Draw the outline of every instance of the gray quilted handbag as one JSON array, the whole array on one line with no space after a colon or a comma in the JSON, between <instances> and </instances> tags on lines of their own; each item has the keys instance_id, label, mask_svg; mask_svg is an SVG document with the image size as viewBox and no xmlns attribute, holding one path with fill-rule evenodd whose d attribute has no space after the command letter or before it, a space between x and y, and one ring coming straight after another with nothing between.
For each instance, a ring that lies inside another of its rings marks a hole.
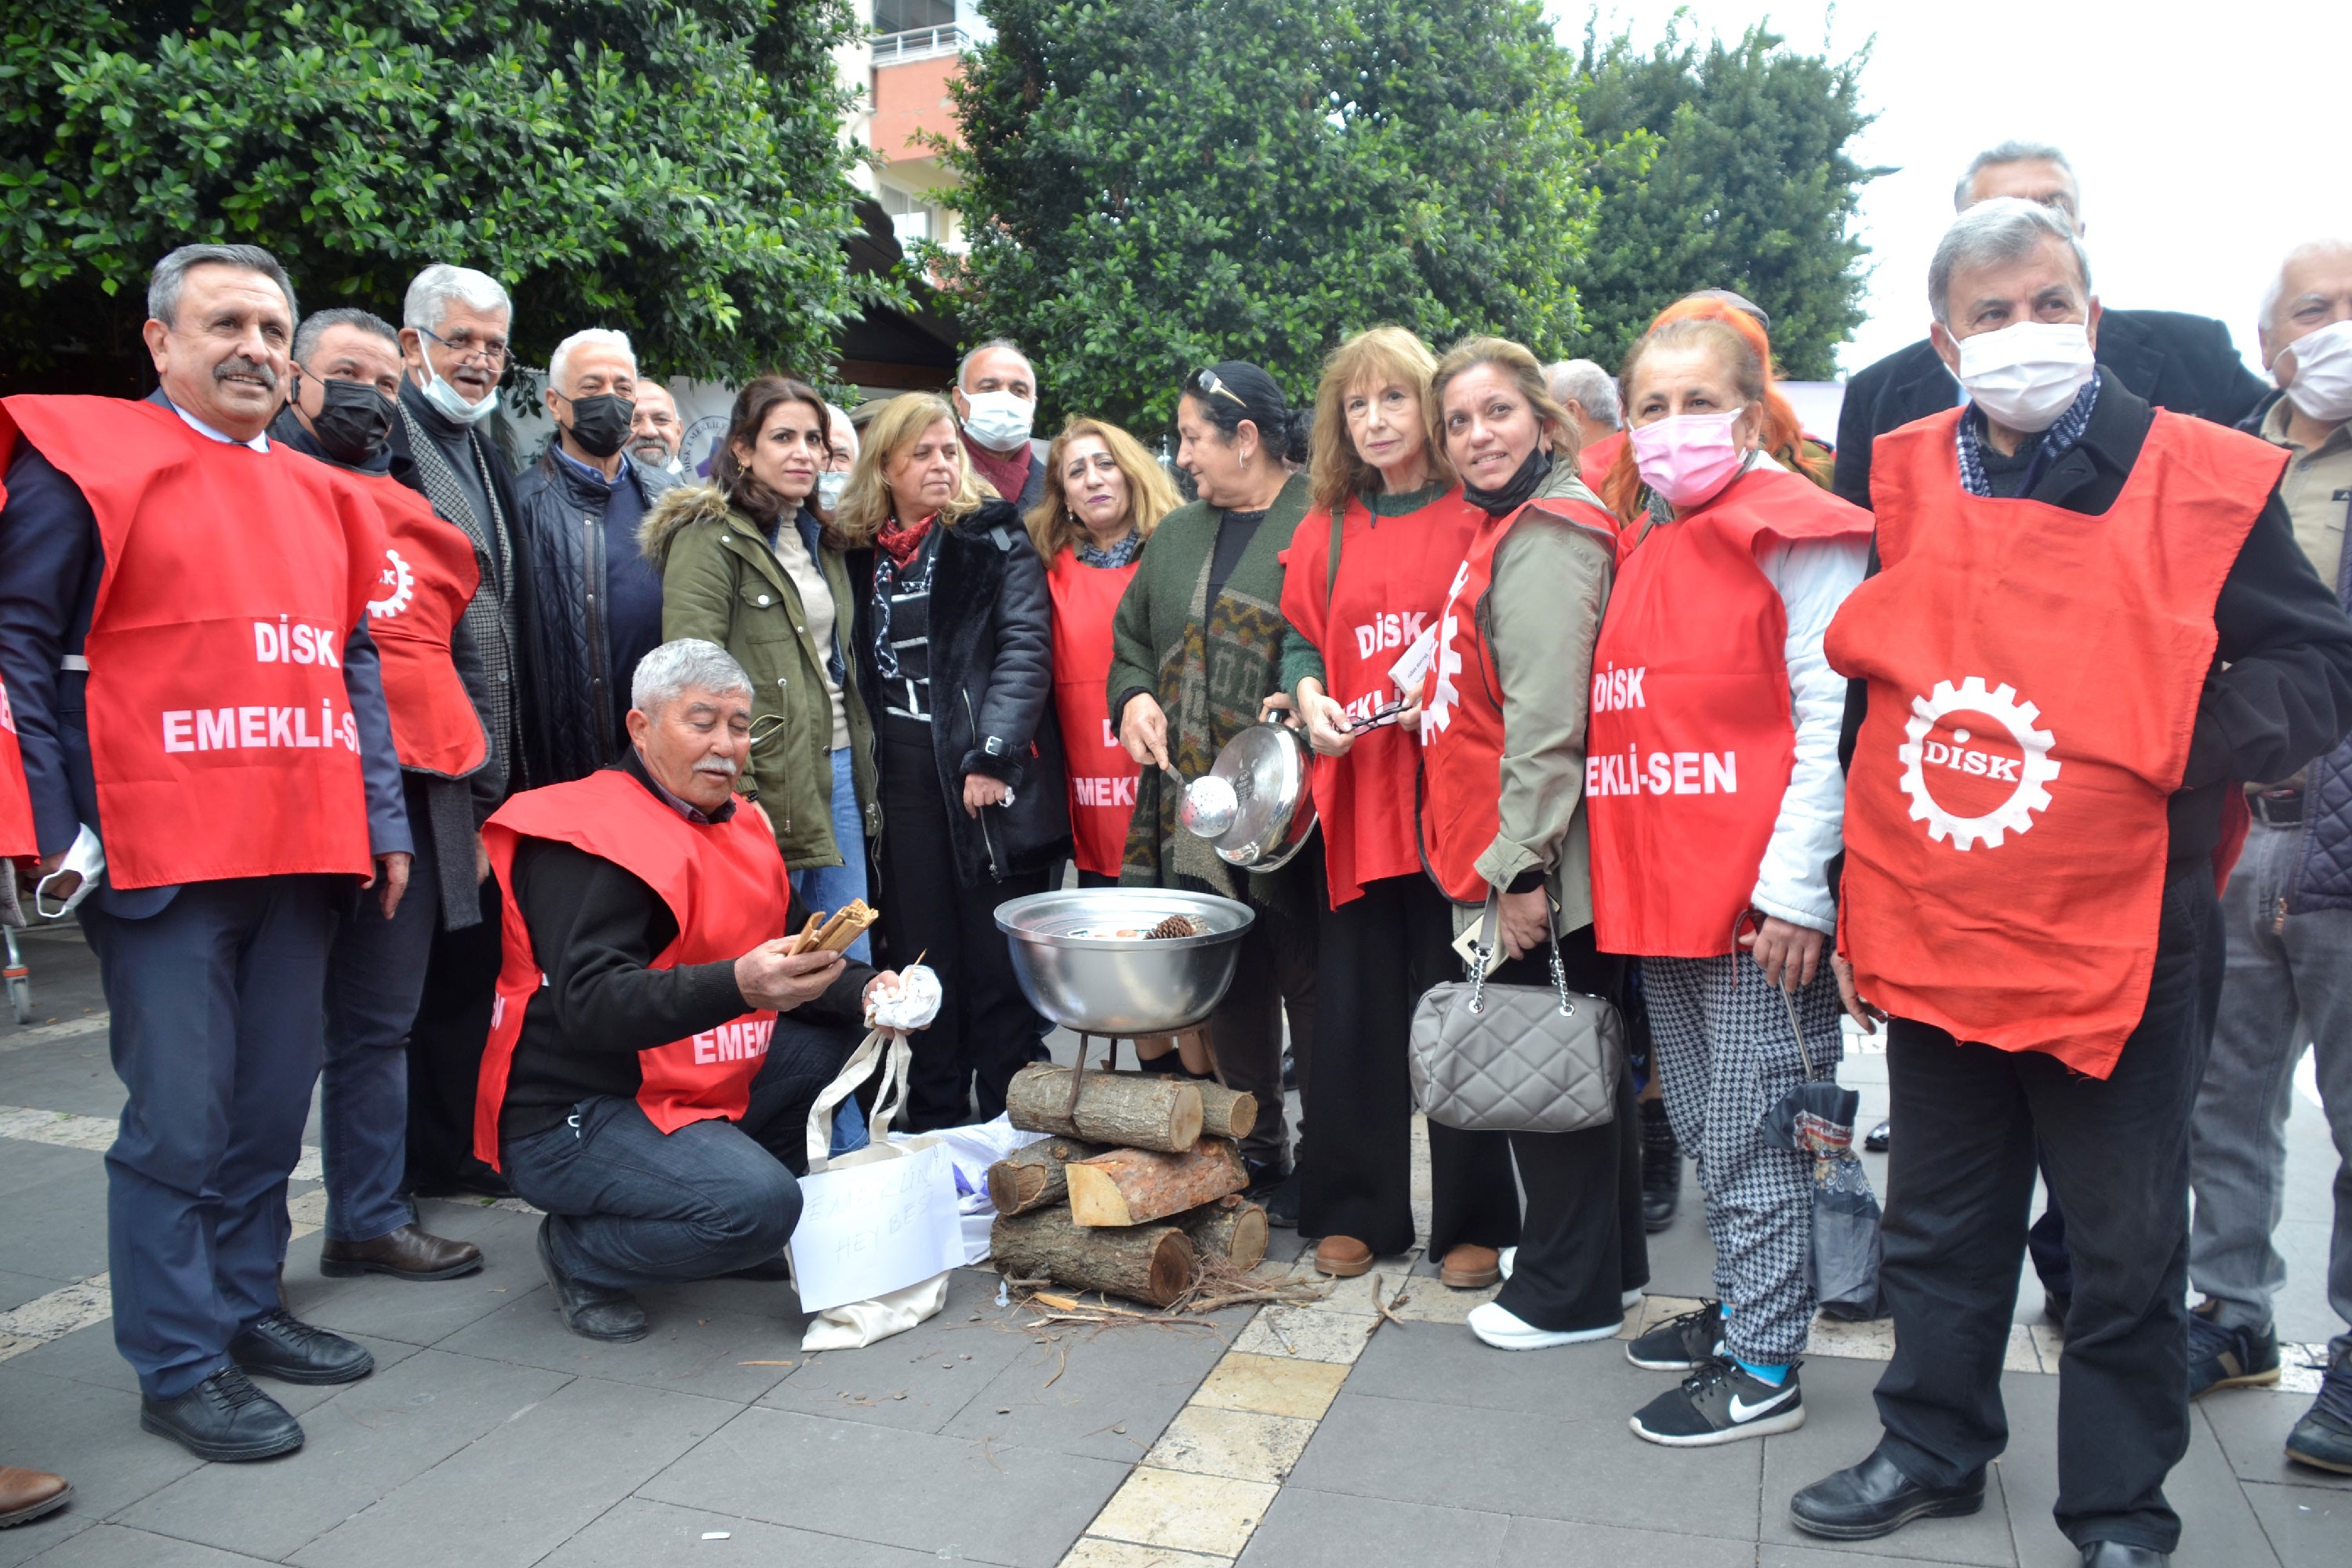
<instances>
[{"instance_id":1,"label":"gray quilted handbag","mask_svg":"<svg viewBox=\"0 0 2352 1568\"><path fill-rule=\"evenodd\" d=\"M1565 1132L1604 1125L1614 1120L1615 1094L1626 1064L1625 1026L1620 1010L1603 999L1569 991L1555 934L1550 944L1551 987L1489 984L1485 960L1496 942L1498 903L1490 897L1482 920L1475 962L1465 981L1434 985L1420 999L1411 1026L1409 1064L1415 1107L1435 1122L1468 1131Z\"/></svg>"}]
</instances>

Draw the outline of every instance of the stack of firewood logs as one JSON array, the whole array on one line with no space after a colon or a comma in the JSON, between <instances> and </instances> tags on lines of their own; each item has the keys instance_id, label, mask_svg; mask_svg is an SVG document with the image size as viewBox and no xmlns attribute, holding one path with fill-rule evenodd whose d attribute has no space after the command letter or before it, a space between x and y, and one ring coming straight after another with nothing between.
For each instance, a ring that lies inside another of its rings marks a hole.
<instances>
[{"instance_id":1,"label":"stack of firewood logs","mask_svg":"<svg viewBox=\"0 0 2352 1568\"><path fill-rule=\"evenodd\" d=\"M1258 1110L1253 1096L1182 1076L1087 1070L1073 1102L1070 1068L1035 1064L1016 1074L1006 1090L1007 1111L1013 1127L1050 1135L989 1167L988 1185L998 1216L992 1227L992 1254L1009 1278L1049 1279L1066 1287L1108 1292L1165 1308L1182 1297L1212 1259L1245 1271L1262 1260L1269 1238L1265 1209L1241 1197L1248 1178L1235 1142L1252 1131Z\"/></svg>"}]
</instances>

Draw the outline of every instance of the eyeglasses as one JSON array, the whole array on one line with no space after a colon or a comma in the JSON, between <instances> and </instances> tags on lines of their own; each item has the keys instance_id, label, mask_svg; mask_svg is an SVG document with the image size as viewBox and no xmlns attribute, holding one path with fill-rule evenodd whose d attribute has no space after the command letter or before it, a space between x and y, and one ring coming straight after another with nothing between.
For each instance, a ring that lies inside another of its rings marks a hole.
<instances>
[{"instance_id":1,"label":"eyeglasses","mask_svg":"<svg viewBox=\"0 0 2352 1568\"><path fill-rule=\"evenodd\" d=\"M1195 373L1192 381L1199 391L1205 395L1224 396L1244 406L1247 406L1245 400L1232 390L1211 369L1202 369Z\"/></svg>"},{"instance_id":2,"label":"eyeglasses","mask_svg":"<svg viewBox=\"0 0 2352 1568\"><path fill-rule=\"evenodd\" d=\"M1409 704L1402 700L1399 700L1348 722L1341 730L1342 733L1354 734L1365 732L1377 728L1397 724Z\"/></svg>"},{"instance_id":3,"label":"eyeglasses","mask_svg":"<svg viewBox=\"0 0 2352 1568\"><path fill-rule=\"evenodd\" d=\"M499 338L476 340L469 331L461 331L446 340L430 330L419 327L418 331L424 336L451 351L461 362L478 357L493 365L503 363L509 353L509 341Z\"/></svg>"}]
</instances>

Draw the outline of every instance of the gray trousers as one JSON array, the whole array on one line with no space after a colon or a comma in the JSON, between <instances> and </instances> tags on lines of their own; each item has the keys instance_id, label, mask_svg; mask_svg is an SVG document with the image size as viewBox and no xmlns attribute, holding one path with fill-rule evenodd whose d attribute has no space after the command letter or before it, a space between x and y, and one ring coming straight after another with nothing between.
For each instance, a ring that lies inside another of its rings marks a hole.
<instances>
[{"instance_id":1,"label":"gray trousers","mask_svg":"<svg viewBox=\"0 0 2352 1568\"><path fill-rule=\"evenodd\" d=\"M2195 1288L2220 1303L2219 1321L2230 1326L2265 1326L2286 1270L2272 1239L2283 1212L2285 1153L2284 1131L2292 1106L2294 1070L2306 1043L2314 1044L2318 1081L2338 1155L2328 1277L2329 1303L2339 1319L2352 1324L2352 911L2321 910L2292 915L2276 930L2276 910L2304 841L2300 826L2273 826L2257 820L2222 899L2227 959L2215 1036L2191 1125L2190 1177L2194 1197L2189 1275ZM2352 1344L2349 1333L2334 1341L2338 1349Z\"/></svg>"},{"instance_id":2,"label":"gray trousers","mask_svg":"<svg viewBox=\"0 0 2352 1568\"><path fill-rule=\"evenodd\" d=\"M1732 1309L1725 1341L1733 1356L1759 1364L1788 1363L1804 1352L1817 1304L1810 1269L1812 1157L1766 1143L1759 1127L1767 1113L1808 1077L1784 1005L1752 958L1743 952L1702 959L1643 958L1643 984L1669 1120L1684 1151L1696 1152L1709 1236L1716 1252L1714 1281L1717 1297ZM1795 993L1794 1004L1815 1074L1831 1079L1842 1056L1839 996L1825 954L1814 984Z\"/></svg>"}]
</instances>

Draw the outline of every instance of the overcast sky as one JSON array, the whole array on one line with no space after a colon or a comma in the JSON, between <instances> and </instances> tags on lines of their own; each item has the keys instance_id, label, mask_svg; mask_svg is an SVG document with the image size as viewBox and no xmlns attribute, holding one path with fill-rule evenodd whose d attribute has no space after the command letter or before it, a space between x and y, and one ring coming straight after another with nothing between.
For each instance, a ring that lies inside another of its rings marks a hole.
<instances>
[{"instance_id":1,"label":"overcast sky","mask_svg":"<svg viewBox=\"0 0 2352 1568\"><path fill-rule=\"evenodd\" d=\"M1858 231L1872 251L1868 319L1840 355L1848 373L1926 334L1924 280L1931 248L1951 214L1950 187L1976 150L2011 137L2046 141L2065 149L2081 180L2097 292L2108 306L2180 310L2221 318L2256 366L2255 311L2283 253L2305 238L2352 236L2352 175L2345 163L2352 104L2352 5L2341 0L2248 0L2222 5L2105 0L1872 0L1765 5L1733 0L1601 0L1603 16L1630 25L1637 40L1654 40L1678 8L1698 34L1734 37L1765 18L1796 47L1844 57L1876 36L1862 80L1865 107L1879 116L1853 147L1858 162L1897 169L1864 187ZM1548 0L1566 36L1580 36L1590 3Z\"/></svg>"}]
</instances>

